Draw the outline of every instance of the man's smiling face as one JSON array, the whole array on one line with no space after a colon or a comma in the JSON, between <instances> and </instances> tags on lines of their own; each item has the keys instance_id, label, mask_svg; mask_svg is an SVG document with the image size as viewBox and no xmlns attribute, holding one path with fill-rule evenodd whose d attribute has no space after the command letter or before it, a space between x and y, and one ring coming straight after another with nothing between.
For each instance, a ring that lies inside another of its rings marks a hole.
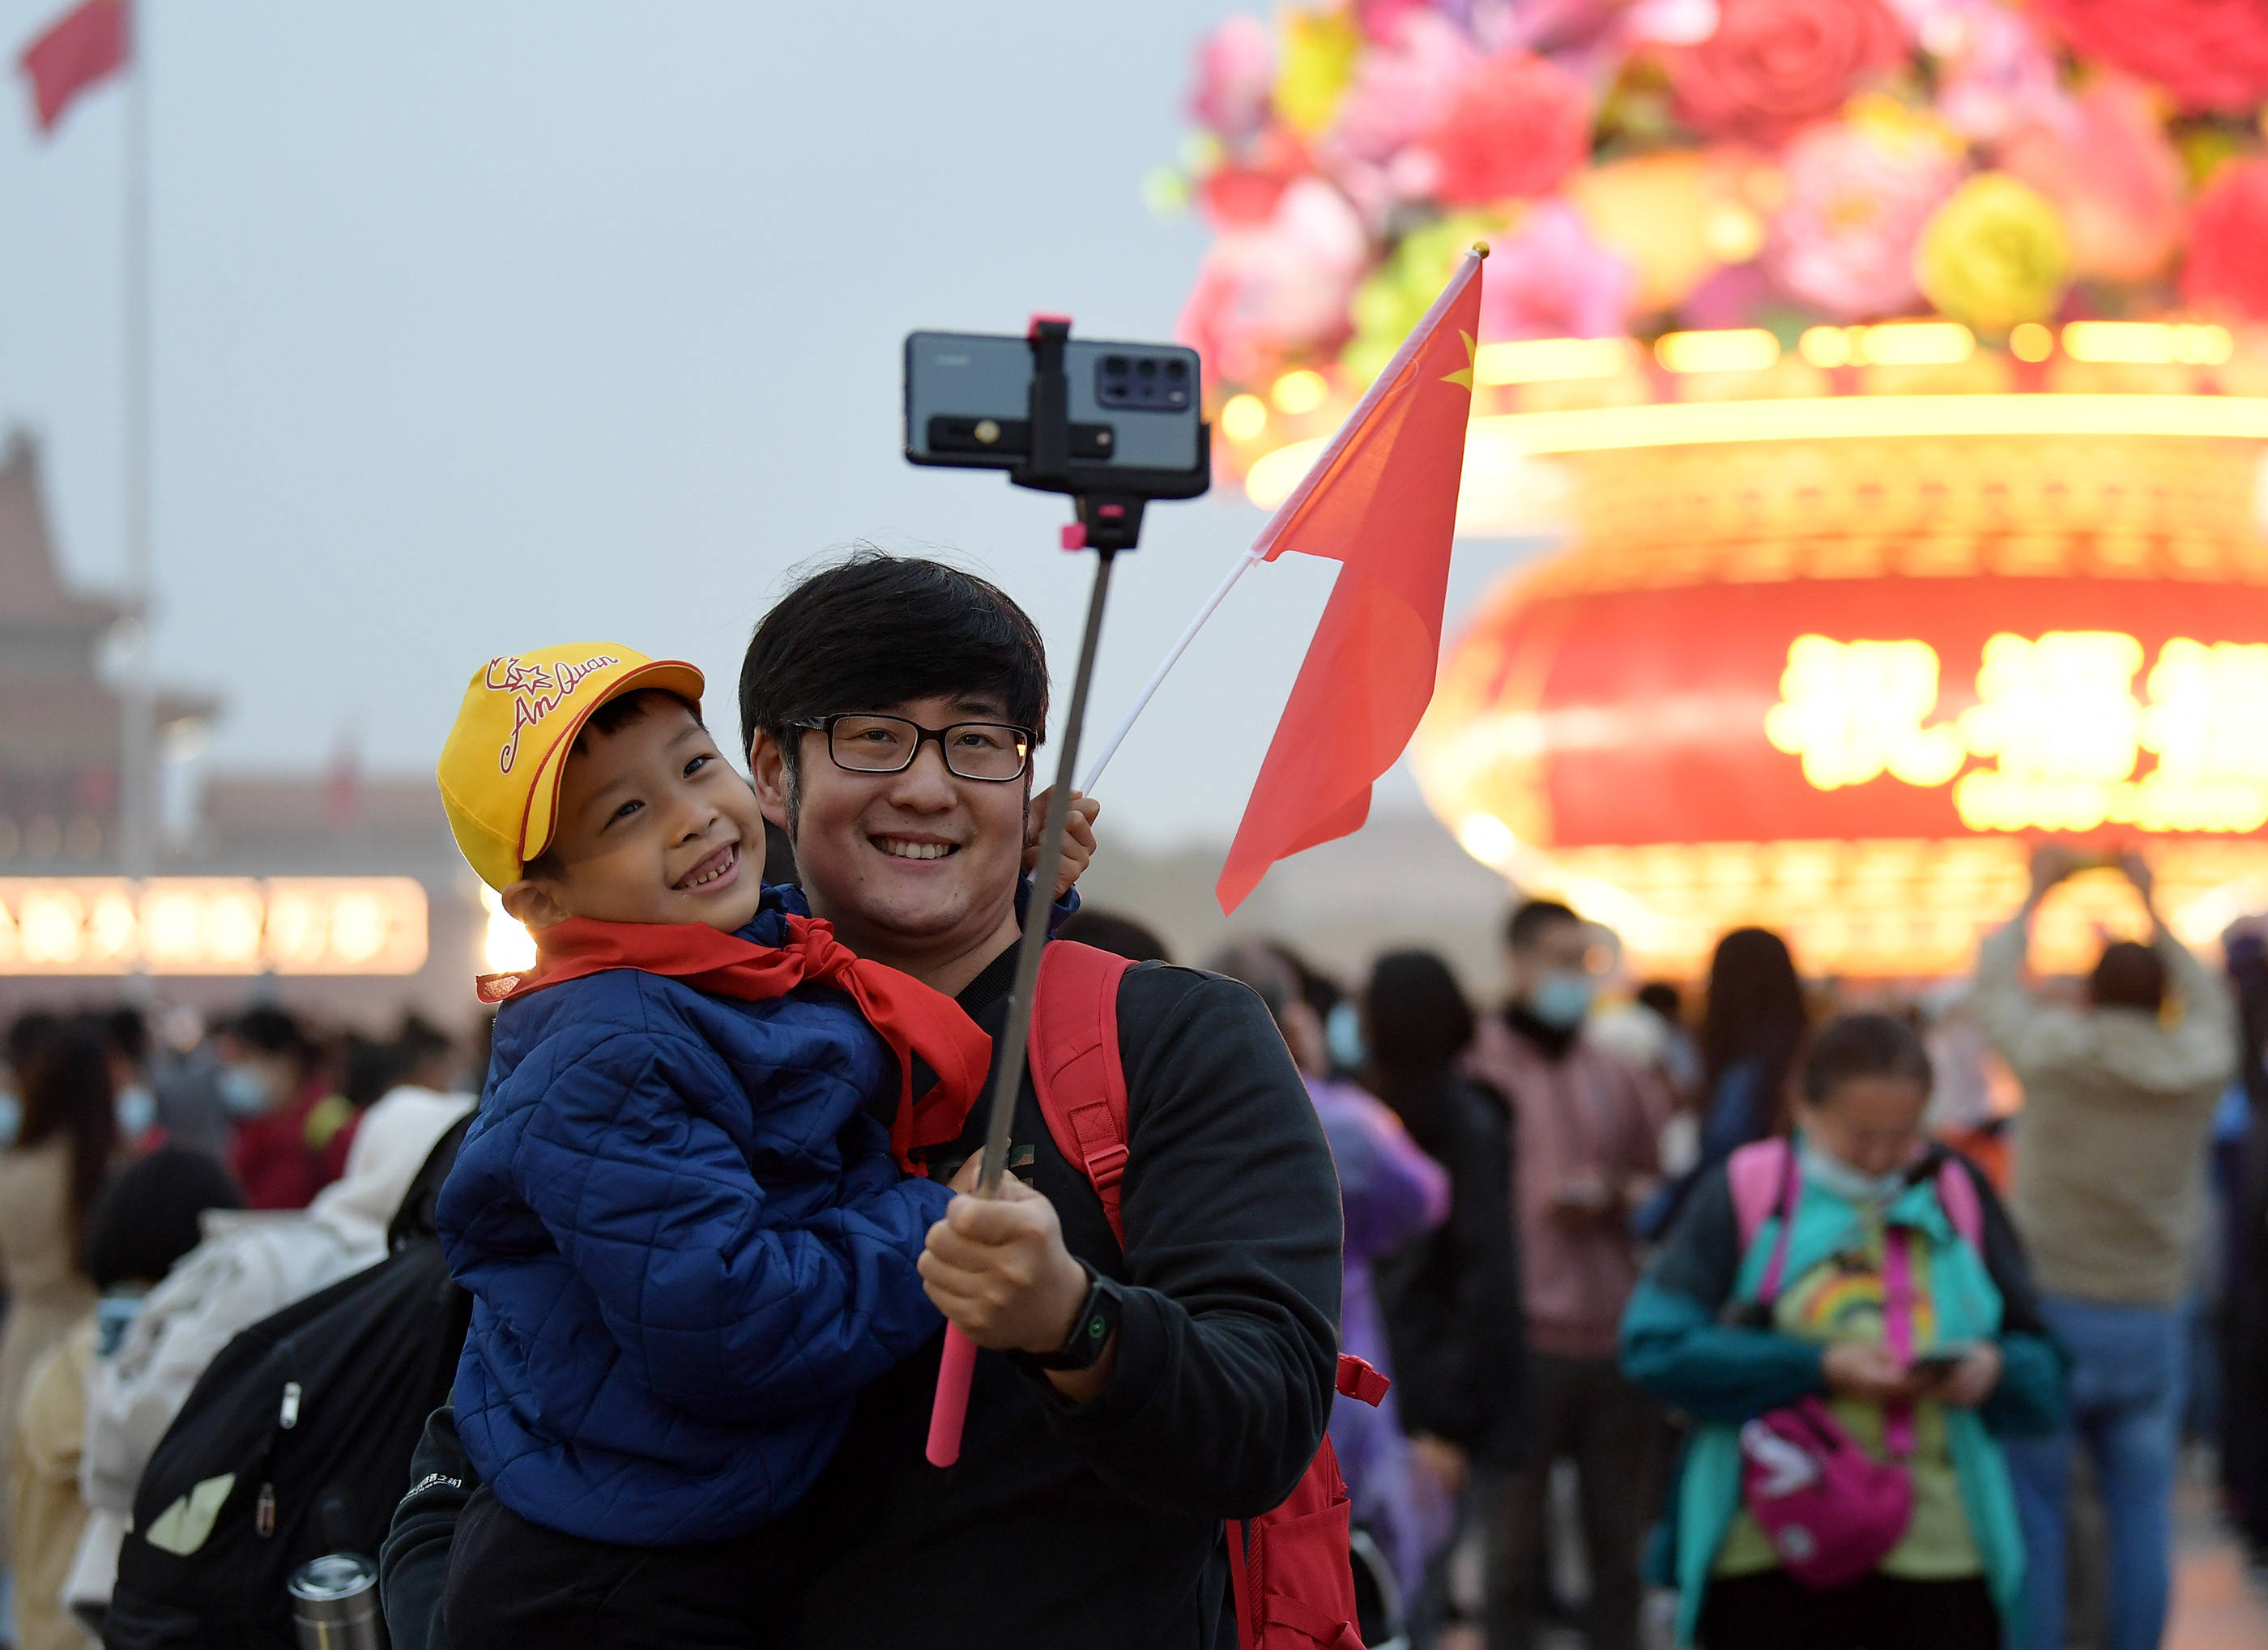
<instances>
[{"instance_id":1,"label":"man's smiling face","mask_svg":"<svg viewBox=\"0 0 2268 1650\"><path fill-rule=\"evenodd\" d=\"M750 755L757 792L766 815L791 833L801 880L815 913L831 921L844 941L862 954L920 972L919 963L932 959L989 955L1014 938L1014 895L1022 858L1029 774L1005 782L965 779L948 772L936 741L924 741L911 766L894 775L848 771L834 762L824 732L799 729L792 783L780 743L759 733ZM895 704L841 708L896 716L932 729L963 721L1007 722L1012 719L998 695L980 691L925 696Z\"/></svg>"}]
</instances>

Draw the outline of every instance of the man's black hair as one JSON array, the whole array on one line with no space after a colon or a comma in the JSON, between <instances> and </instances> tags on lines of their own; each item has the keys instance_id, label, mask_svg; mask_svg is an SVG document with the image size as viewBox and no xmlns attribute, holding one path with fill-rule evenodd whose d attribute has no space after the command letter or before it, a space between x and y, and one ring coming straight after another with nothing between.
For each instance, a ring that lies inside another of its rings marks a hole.
<instances>
[{"instance_id":1,"label":"man's black hair","mask_svg":"<svg viewBox=\"0 0 2268 1650\"><path fill-rule=\"evenodd\" d=\"M1837 1017L1813 1035L1802 1064L1801 1087L1807 1101L1816 1106L1845 1082L1867 1078L1889 1078L1914 1081L1926 1093L1934 1082L1932 1064L1919 1034L1908 1022L1886 1013L1857 1013Z\"/></svg>"},{"instance_id":2,"label":"man's black hair","mask_svg":"<svg viewBox=\"0 0 2268 1650\"><path fill-rule=\"evenodd\" d=\"M312 1056L313 1049L298 1021L288 1011L263 1005L246 1011L229 1027L230 1034L239 1042L269 1055L287 1055L304 1062Z\"/></svg>"},{"instance_id":3,"label":"man's black hair","mask_svg":"<svg viewBox=\"0 0 2268 1650\"><path fill-rule=\"evenodd\" d=\"M403 1068L398 1048L394 1043L350 1034L345 1042L340 1087L342 1094L357 1111L366 1109L396 1086Z\"/></svg>"},{"instance_id":4,"label":"man's black hair","mask_svg":"<svg viewBox=\"0 0 2268 1650\"><path fill-rule=\"evenodd\" d=\"M1537 899L1523 902L1513 911L1505 927L1507 947L1521 952L1531 949L1547 930L1561 924L1580 924L1582 920L1572 908L1557 901Z\"/></svg>"},{"instance_id":5,"label":"man's black hair","mask_svg":"<svg viewBox=\"0 0 2268 1650\"><path fill-rule=\"evenodd\" d=\"M151 1050L151 1036L147 1022L140 1009L130 1005L122 1005L110 1009L103 1017L105 1034L114 1052L136 1066L146 1063Z\"/></svg>"},{"instance_id":6,"label":"man's black hair","mask_svg":"<svg viewBox=\"0 0 2268 1650\"><path fill-rule=\"evenodd\" d=\"M2154 1015L2162 1010L2168 978L2162 959L2151 947L2131 941L2115 941L2106 946L2088 980L2088 1000L2094 1006L2120 1006L2141 1009Z\"/></svg>"},{"instance_id":7,"label":"man's black hair","mask_svg":"<svg viewBox=\"0 0 2268 1650\"><path fill-rule=\"evenodd\" d=\"M745 655L738 689L744 748L762 731L780 740L792 777L800 740L792 736L796 724L842 711L875 711L924 697L986 692L1000 698L1006 720L1042 737L1049 703L1045 646L1033 622L1004 592L983 578L931 559L897 556L863 545L853 555L803 578L758 623Z\"/></svg>"}]
</instances>

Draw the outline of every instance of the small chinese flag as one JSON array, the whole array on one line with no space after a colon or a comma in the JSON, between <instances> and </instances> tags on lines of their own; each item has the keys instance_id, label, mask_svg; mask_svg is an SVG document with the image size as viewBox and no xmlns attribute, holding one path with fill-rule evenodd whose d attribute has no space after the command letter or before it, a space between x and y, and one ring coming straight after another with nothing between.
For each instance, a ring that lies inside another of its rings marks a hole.
<instances>
[{"instance_id":1,"label":"small chinese flag","mask_svg":"<svg viewBox=\"0 0 2268 1650\"><path fill-rule=\"evenodd\" d=\"M1253 548L1270 560L1288 550L1336 559L1343 565L1259 775L1215 891L1224 911L1233 911L1277 860L1358 829L1367 817L1373 782L1401 755L1432 696L1470 405L1484 247L1476 247L1299 487L1273 516Z\"/></svg>"},{"instance_id":2,"label":"small chinese flag","mask_svg":"<svg viewBox=\"0 0 2268 1650\"><path fill-rule=\"evenodd\" d=\"M130 56L131 21L128 0L87 0L59 18L20 53L19 64L32 83L37 123L42 133L51 132L77 96L124 68Z\"/></svg>"}]
</instances>

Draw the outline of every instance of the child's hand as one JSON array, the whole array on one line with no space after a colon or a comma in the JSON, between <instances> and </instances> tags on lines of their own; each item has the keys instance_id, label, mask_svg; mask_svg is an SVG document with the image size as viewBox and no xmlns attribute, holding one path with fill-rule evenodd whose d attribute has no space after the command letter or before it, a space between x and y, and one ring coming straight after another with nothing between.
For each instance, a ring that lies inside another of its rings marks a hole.
<instances>
[{"instance_id":1,"label":"child's hand","mask_svg":"<svg viewBox=\"0 0 2268 1650\"><path fill-rule=\"evenodd\" d=\"M1058 899L1078 881L1090 864L1098 846L1093 825L1101 809L1097 799L1074 792L1071 801L1051 899ZM1039 844L1053 787L1033 797L1027 809L1023 867L1027 874L1036 874Z\"/></svg>"}]
</instances>

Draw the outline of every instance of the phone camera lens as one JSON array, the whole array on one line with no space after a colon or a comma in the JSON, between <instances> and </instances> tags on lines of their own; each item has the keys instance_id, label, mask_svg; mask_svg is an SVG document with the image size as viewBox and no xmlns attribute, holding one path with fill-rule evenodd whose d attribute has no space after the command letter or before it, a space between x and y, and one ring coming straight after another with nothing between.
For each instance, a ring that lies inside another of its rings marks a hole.
<instances>
[{"instance_id":1,"label":"phone camera lens","mask_svg":"<svg viewBox=\"0 0 2268 1650\"><path fill-rule=\"evenodd\" d=\"M1102 365L1105 373L1114 376L1123 377L1129 372L1130 365L1127 357L1113 356L1105 358Z\"/></svg>"},{"instance_id":2,"label":"phone camera lens","mask_svg":"<svg viewBox=\"0 0 2268 1650\"><path fill-rule=\"evenodd\" d=\"M1166 377L1177 383L1185 379L1187 376L1187 365L1185 361L1177 358L1167 361L1165 366Z\"/></svg>"},{"instance_id":3,"label":"phone camera lens","mask_svg":"<svg viewBox=\"0 0 2268 1650\"><path fill-rule=\"evenodd\" d=\"M1144 358L1138 363L1138 371L1140 376L1145 379L1153 379L1157 376L1159 363L1153 358Z\"/></svg>"}]
</instances>

